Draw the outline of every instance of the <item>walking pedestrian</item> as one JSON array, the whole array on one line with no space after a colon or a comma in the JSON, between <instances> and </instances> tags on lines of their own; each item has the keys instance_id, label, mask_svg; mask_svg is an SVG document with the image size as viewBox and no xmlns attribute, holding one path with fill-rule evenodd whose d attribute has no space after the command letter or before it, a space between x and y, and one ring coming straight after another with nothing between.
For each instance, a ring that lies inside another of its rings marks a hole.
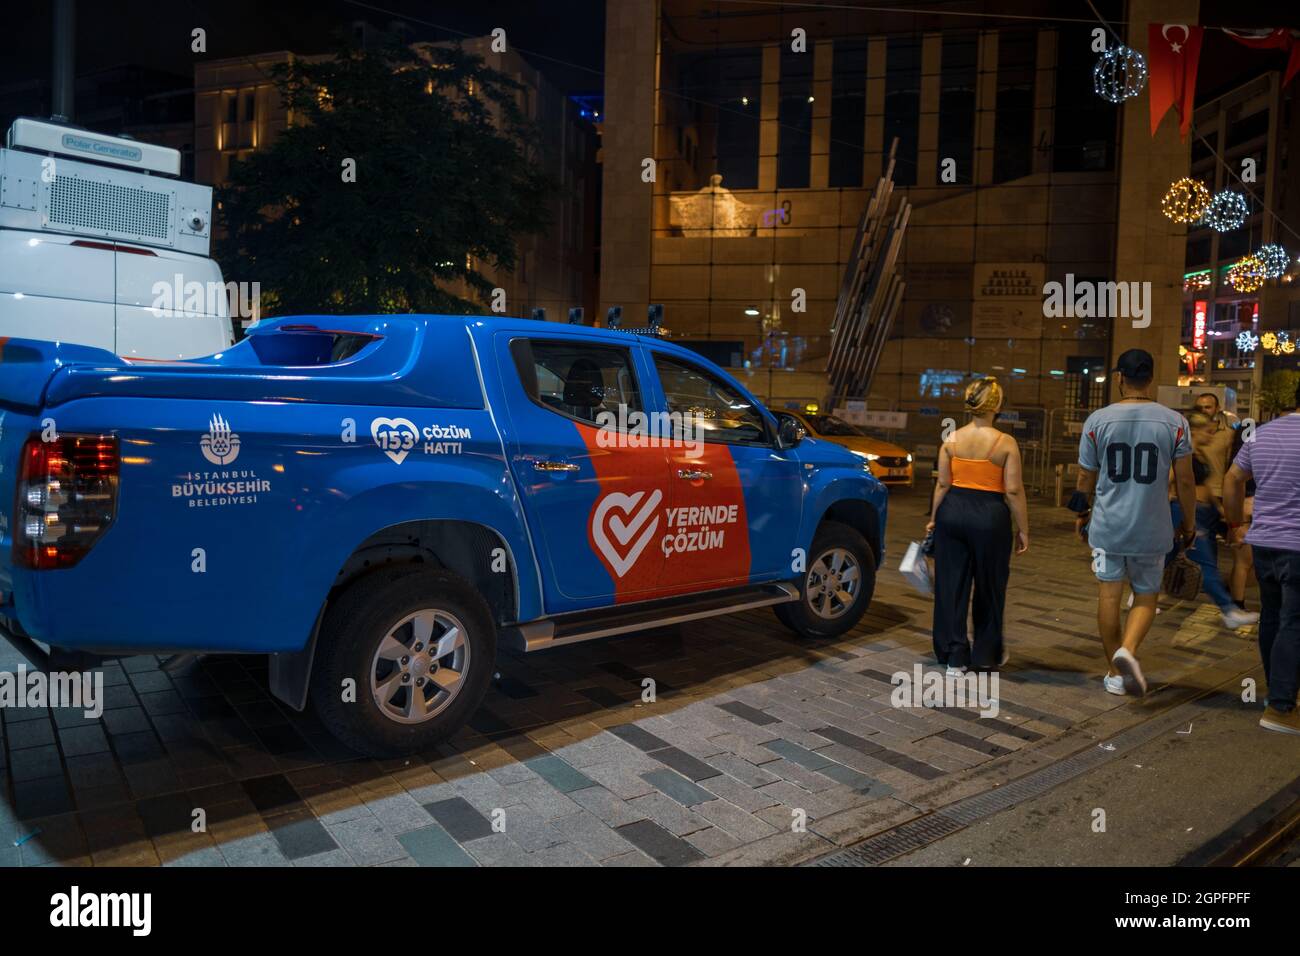
<instances>
[{"instance_id":1,"label":"walking pedestrian","mask_svg":"<svg viewBox=\"0 0 1300 956\"><path fill-rule=\"evenodd\" d=\"M1196 499L1188 424L1184 416L1153 401L1154 359L1143 349L1130 349L1119 357L1115 369L1120 399L1088 416L1080 439L1078 488L1069 505L1079 514L1078 525L1086 528L1093 555L1093 568L1099 582L1098 626L1109 667L1103 681L1105 689L1112 694L1145 694L1147 683L1136 654L1154 619L1166 555L1176 540L1165 486L1171 466L1174 470L1183 521L1178 541L1187 545L1194 539ZM1134 593L1133 607L1121 628L1121 601L1126 577Z\"/></svg>"},{"instance_id":2,"label":"walking pedestrian","mask_svg":"<svg viewBox=\"0 0 1300 956\"><path fill-rule=\"evenodd\" d=\"M939 453L939 477L934 498L933 517L926 529L934 534L935 586L933 642L936 659L952 674L963 674L969 667L987 671L1006 663L1003 619L1013 537L1013 517L1017 555L1028 551L1029 530L1019 445L1012 436L997 429L994 422L1003 401L1003 390L994 377L983 377L966 389L964 407L972 419L945 439ZM973 603L974 632L973 647L967 635L967 614Z\"/></svg>"},{"instance_id":3,"label":"walking pedestrian","mask_svg":"<svg viewBox=\"0 0 1300 956\"><path fill-rule=\"evenodd\" d=\"M1218 606L1223 624L1226 628L1235 629L1255 624L1259 621L1259 614L1242 610L1233 599L1219 571L1217 541L1220 528L1226 530L1218 501L1212 494L1209 484L1211 469L1205 458L1218 452L1215 437L1215 424L1209 416L1199 410L1187 415L1193 449L1192 466L1196 487L1195 540L1187 552L1189 558L1202 568L1202 589ZM1174 525L1181 525L1183 521L1182 507L1176 499L1170 503Z\"/></svg>"},{"instance_id":4,"label":"walking pedestrian","mask_svg":"<svg viewBox=\"0 0 1300 956\"><path fill-rule=\"evenodd\" d=\"M1243 542L1232 548L1233 563L1229 579L1229 591L1237 607L1244 611L1248 610L1246 606L1246 590L1253 571L1253 553L1250 545ZM1244 492L1244 500L1243 523L1248 527L1252 520L1255 489L1254 479L1246 481ZM1239 422L1233 428L1233 444L1231 458L1234 462L1244 444L1244 438L1247 431L1246 426Z\"/></svg>"},{"instance_id":5,"label":"walking pedestrian","mask_svg":"<svg viewBox=\"0 0 1300 956\"><path fill-rule=\"evenodd\" d=\"M1247 543L1252 547L1261 600L1259 628L1260 649L1268 690L1266 708L1259 725L1268 730L1300 735L1300 717L1296 706L1300 680L1300 410L1295 410L1256 429L1252 441L1245 442L1225 479L1224 506L1232 544ZM1254 516L1247 532L1243 509L1245 486L1252 478L1256 485ZM1300 409L1300 386L1295 394L1295 405Z\"/></svg>"}]
</instances>

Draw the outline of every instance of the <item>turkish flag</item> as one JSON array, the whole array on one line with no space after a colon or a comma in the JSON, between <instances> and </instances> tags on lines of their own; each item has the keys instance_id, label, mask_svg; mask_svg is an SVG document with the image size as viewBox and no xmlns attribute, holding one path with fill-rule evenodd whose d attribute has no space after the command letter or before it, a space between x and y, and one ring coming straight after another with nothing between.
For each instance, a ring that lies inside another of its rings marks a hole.
<instances>
[{"instance_id":1,"label":"turkish flag","mask_svg":"<svg viewBox=\"0 0 1300 956\"><path fill-rule=\"evenodd\" d=\"M1257 49L1274 49L1289 50L1289 56L1283 84L1284 88L1300 70L1300 43L1296 42L1295 36L1291 30L1282 28L1266 31L1235 30L1224 28L1224 32L1243 45Z\"/></svg>"},{"instance_id":2,"label":"turkish flag","mask_svg":"<svg viewBox=\"0 0 1300 956\"><path fill-rule=\"evenodd\" d=\"M1153 137L1161 121L1171 107L1177 107L1180 118L1180 135L1185 140L1191 124L1197 69L1204 28L1194 25L1149 23L1148 28L1148 57L1151 133Z\"/></svg>"}]
</instances>

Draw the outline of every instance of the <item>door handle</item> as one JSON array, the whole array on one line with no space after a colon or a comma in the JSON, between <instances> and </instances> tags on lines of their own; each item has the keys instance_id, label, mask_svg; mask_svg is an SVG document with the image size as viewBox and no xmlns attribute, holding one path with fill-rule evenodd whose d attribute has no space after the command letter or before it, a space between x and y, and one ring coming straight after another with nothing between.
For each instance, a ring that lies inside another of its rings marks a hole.
<instances>
[{"instance_id":1,"label":"door handle","mask_svg":"<svg viewBox=\"0 0 1300 956\"><path fill-rule=\"evenodd\" d=\"M699 470L693 470L679 469L676 474L680 479L691 480L710 480L713 476L711 472Z\"/></svg>"},{"instance_id":2,"label":"door handle","mask_svg":"<svg viewBox=\"0 0 1300 956\"><path fill-rule=\"evenodd\" d=\"M580 470L579 464L549 460L533 460L532 464L535 471L544 472L575 472Z\"/></svg>"}]
</instances>

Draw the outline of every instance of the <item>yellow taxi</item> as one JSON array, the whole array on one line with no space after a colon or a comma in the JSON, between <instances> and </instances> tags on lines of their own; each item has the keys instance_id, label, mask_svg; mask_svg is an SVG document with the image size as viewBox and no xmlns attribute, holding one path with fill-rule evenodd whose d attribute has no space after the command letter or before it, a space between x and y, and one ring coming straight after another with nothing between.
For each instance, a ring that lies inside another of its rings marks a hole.
<instances>
[{"instance_id":1,"label":"yellow taxi","mask_svg":"<svg viewBox=\"0 0 1300 956\"><path fill-rule=\"evenodd\" d=\"M892 486L913 486L913 456L901 447L869 435L861 428L833 415L817 413L792 411L788 413L799 419L812 437L842 445L852 452L866 459L873 475L884 484Z\"/></svg>"}]
</instances>

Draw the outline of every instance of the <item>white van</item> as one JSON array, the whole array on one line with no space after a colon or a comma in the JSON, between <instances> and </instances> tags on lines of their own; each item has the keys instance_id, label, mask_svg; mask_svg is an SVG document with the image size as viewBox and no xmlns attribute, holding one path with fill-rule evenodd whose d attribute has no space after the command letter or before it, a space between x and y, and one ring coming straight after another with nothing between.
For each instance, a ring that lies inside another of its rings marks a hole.
<instances>
[{"instance_id":1,"label":"white van","mask_svg":"<svg viewBox=\"0 0 1300 956\"><path fill-rule=\"evenodd\" d=\"M53 122L19 119L12 124L0 156L0 338L18 337L94 345L130 359L174 360L216 353L233 344L233 330L220 268L210 257L212 188L180 181L180 154L177 150L96 133ZM171 292L188 288L209 291L180 300Z\"/></svg>"}]
</instances>

